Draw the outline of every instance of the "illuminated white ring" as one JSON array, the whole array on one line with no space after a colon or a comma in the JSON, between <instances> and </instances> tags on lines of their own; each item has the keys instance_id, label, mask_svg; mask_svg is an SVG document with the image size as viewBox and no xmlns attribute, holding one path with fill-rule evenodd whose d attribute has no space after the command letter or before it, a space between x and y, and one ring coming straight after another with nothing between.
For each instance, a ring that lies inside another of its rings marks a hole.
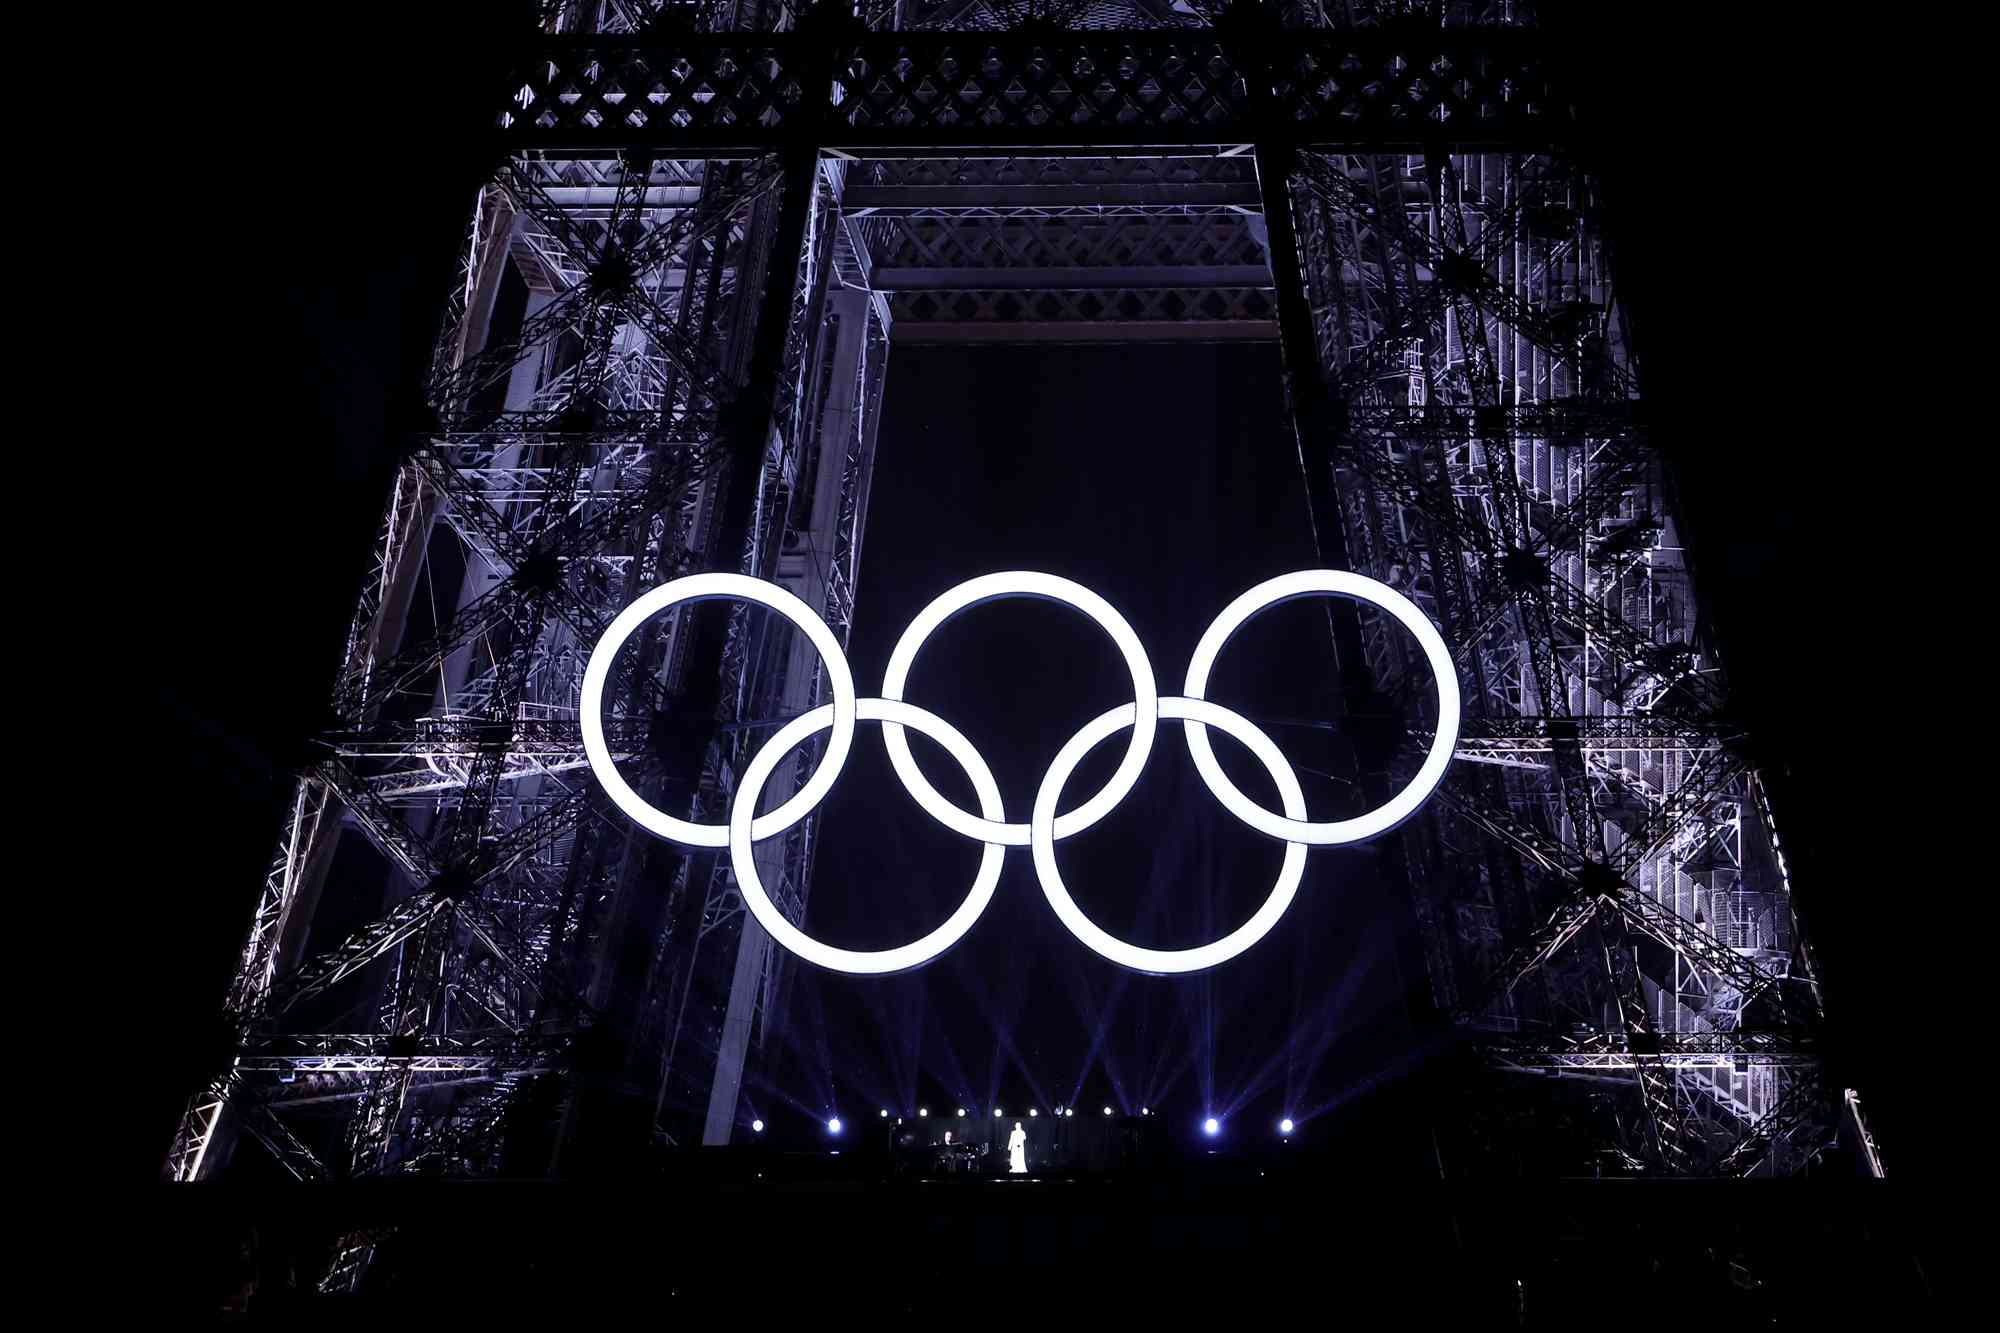
<instances>
[{"instance_id":1,"label":"illuminated white ring","mask_svg":"<svg viewBox=\"0 0 2000 1333\"><path fill-rule=\"evenodd\" d=\"M822 619L804 601L778 585L738 574L710 573L674 579L639 598L616 617L595 646L584 673L580 707L582 739L590 767L609 796L624 813L657 836L684 845L718 848L728 845L728 825L695 823L673 817L647 803L619 774L605 740L602 715L603 693L618 651L644 621L677 604L732 599L752 602L779 613L803 631L822 659L834 700L829 707L833 732L824 755L810 780L785 804L756 820L749 830L756 841L773 836L801 821L821 802L838 777L850 749L855 727L856 698L850 669L838 640Z\"/></svg>"},{"instance_id":2,"label":"illuminated white ring","mask_svg":"<svg viewBox=\"0 0 2000 1333\"><path fill-rule=\"evenodd\" d=\"M1353 819L1317 823L1277 816L1246 797L1223 772L1215 758L1203 726L1191 720L1185 728L1187 744L1205 785L1230 812L1253 828L1273 838L1322 846L1359 842L1391 830L1416 811L1433 793L1453 758L1462 705L1454 663L1442 636L1414 603L1387 585L1347 571L1306 570L1273 578L1248 590L1223 610L1204 633L1191 658L1184 687L1187 699L1203 699L1212 665L1229 638L1249 617L1270 606L1307 596L1334 594L1373 604L1388 612L1419 641L1434 676L1439 702L1436 734L1425 760L1410 782L1387 803Z\"/></svg>"},{"instance_id":3,"label":"illuminated white ring","mask_svg":"<svg viewBox=\"0 0 2000 1333\"><path fill-rule=\"evenodd\" d=\"M779 912L766 893L750 847L756 832L750 817L765 783L781 759L805 739L832 724L834 707L825 704L784 725L751 759L736 788L728 831L728 845L737 883L745 904L761 926L789 951L827 970L860 975L883 975L911 970L932 961L964 937L993 897L1005 854L1000 844L986 843L969 895L940 927L911 944L880 951L859 951L837 948L813 939ZM911 704L882 699L860 699L857 706L860 719L913 727L939 743L963 768L972 782L982 810L992 819L1003 813L997 783L971 742L943 720Z\"/></svg>"},{"instance_id":4,"label":"illuminated white ring","mask_svg":"<svg viewBox=\"0 0 2000 1333\"><path fill-rule=\"evenodd\" d=\"M1084 726L1059 752L1039 788L1031 818L1031 847L1037 878L1050 905L1070 932L1095 953L1130 969L1156 975L1173 975L1204 971L1231 960L1263 938L1286 912L1302 878L1307 850L1303 842L1288 840L1281 868L1270 895L1249 921L1218 941L1184 950L1158 950L1136 946L1112 936L1090 921L1068 893L1054 859L1054 814L1063 786L1079 761L1107 737L1135 723L1136 706L1129 703L1109 711ZM1181 720L1190 728L1198 724L1215 725L1242 742L1273 776L1286 812L1299 820L1306 814L1303 793L1295 773L1274 742L1263 731L1239 715L1204 699L1168 697L1158 699L1158 718Z\"/></svg>"},{"instance_id":5,"label":"illuminated white ring","mask_svg":"<svg viewBox=\"0 0 2000 1333\"><path fill-rule=\"evenodd\" d=\"M1054 838L1059 841L1087 828L1108 814L1133 789L1149 756L1157 726L1157 687L1145 650L1125 619L1099 595L1071 580L1036 572L1010 571L969 579L938 597L913 620L895 646L881 688L883 699L900 701L915 657L928 637L955 616L982 603L1013 597L1030 597L1058 602L1085 614L1113 640L1132 678L1138 722L1126 755L1104 787L1089 800L1054 821ZM1030 845L1029 825L974 817L940 794L920 772L900 726L884 723L883 736L893 768L911 796L931 817L967 838L1007 846Z\"/></svg>"}]
</instances>

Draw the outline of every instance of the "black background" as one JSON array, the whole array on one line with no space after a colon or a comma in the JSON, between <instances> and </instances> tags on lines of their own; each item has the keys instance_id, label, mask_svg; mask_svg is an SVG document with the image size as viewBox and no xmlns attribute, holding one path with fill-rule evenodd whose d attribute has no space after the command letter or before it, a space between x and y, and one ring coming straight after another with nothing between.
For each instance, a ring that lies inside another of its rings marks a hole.
<instances>
[{"instance_id":1,"label":"black background","mask_svg":"<svg viewBox=\"0 0 2000 1333\"><path fill-rule=\"evenodd\" d=\"M115 1003L141 1009L151 1063L126 1088L118 1171L140 1181L156 1173L275 833L289 768L316 722L389 473L389 440L424 361L478 161L454 148L478 130L481 85L496 56L464 35L492 25L498 6L440 3L388 30L372 12L279 12L199 53L258 114L224 133L227 151L163 156L154 185L164 253L201 256L140 338L165 373L145 390L160 407L161 445L139 504L151 585L138 616L140 673L154 688L131 777L142 826L111 848L143 1000L123 988ZM1738 695L1772 751L1800 903L1829 984L1835 1079L1864 1089L1894 1175L1941 1180L1951 1158L1935 933L1926 896L1947 890L1906 848L1921 832L1925 799L1915 751L1878 725L1859 737L1847 721L1888 714L1907 689L1887 662L1909 648L1909 608L1888 594L1896 557L1880 549L1871 469L1898 449L1884 425L1895 379L1875 363L1889 351L1841 335L1873 320L1852 260L1855 221L1824 201L1849 166L1837 149L1855 133L1843 76L1822 28L1708 17L1654 4L1578 8L1569 31L1616 225L1617 269L1635 308L1650 397L1681 471L1696 560ZM1049 378L1039 410L1062 414L1056 391L1124 399L1133 437L1173 425L1181 387L1133 353L1127 382ZM1141 606L1161 591L1133 582L1103 589L1119 606ZM1210 588L1191 594L1190 619L1204 620L1221 601ZM1152 639L1159 664L1185 658ZM909 388L892 360L890 395Z\"/></svg>"}]
</instances>

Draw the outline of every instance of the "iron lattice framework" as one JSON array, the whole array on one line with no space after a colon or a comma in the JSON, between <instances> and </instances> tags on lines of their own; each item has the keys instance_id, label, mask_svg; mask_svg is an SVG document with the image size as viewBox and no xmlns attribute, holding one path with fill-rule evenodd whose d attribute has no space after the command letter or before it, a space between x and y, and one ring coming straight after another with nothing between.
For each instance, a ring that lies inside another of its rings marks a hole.
<instances>
[{"instance_id":1,"label":"iron lattice framework","mask_svg":"<svg viewBox=\"0 0 2000 1333\"><path fill-rule=\"evenodd\" d=\"M784 6L603 3L549 5L541 37L493 98L501 164L477 196L429 381L437 423L400 466L356 613L319 759L303 771L228 995L228 1053L183 1118L166 1170L183 1181L214 1174L244 1132L294 1176L546 1169L579 1150L576 1124L637 1096L641 1131L680 1141L728 1142L743 1072L785 972L714 855L677 855L607 814L585 769L576 716L583 662L599 631L637 593L685 570L742 569L789 585L847 634L886 358L891 341L1278 339L1323 559L1396 585L1431 613L1455 651L1468 699L1457 764L1432 812L1399 835L1438 1009L1508 1081L1580 1089L1598 1170L1662 1174L1789 1173L1809 1164L1845 1122L1873 1155L1852 1094L1822 1086L1814 1051L1821 1004L1768 807L1702 627L1599 234L1593 184L1563 152L1570 119L1519 5L1296 6L1263 15L1182 3L908 4L798 17ZM720 819L737 764L764 730L823 700L815 659L758 615L707 606L672 614L637 636L610 691L612 744L647 798ZM1416 761L1429 683L1391 624L1334 616L1362 760L1379 786ZM786 912L805 910L813 820L758 852ZM321 895L346 848L367 848L387 869L378 909ZM365 1235L338 1255L325 1284L350 1285L370 1253ZM809 749L777 781L802 782Z\"/></svg>"}]
</instances>

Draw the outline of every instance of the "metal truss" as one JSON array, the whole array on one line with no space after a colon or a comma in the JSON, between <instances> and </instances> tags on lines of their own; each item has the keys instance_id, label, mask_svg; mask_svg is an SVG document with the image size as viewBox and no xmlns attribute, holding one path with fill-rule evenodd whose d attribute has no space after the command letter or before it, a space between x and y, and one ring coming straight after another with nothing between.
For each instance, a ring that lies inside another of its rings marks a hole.
<instances>
[{"instance_id":1,"label":"metal truss","mask_svg":"<svg viewBox=\"0 0 2000 1333\"><path fill-rule=\"evenodd\" d=\"M657 26L644 32L553 37L510 74L495 107L496 124L518 143L586 156L636 143L672 142L711 156L755 155L798 143L852 153L936 156L949 147L1105 145L1169 147L1264 141L1347 141L1413 148L1440 138L1471 147L1509 148L1558 139L1565 131L1546 67L1531 33L1500 27L1439 27L1418 17L1379 25L1267 29L1252 23L1134 28L1130 16L1115 29L1040 24L1002 32L872 29L835 11L816 10L812 31L704 32Z\"/></svg>"},{"instance_id":2,"label":"metal truss","mask_svg":"<svg viewBox=\"0 0 2000 1333\"><path fill-rule=\"evenodd\" d=\"M602 811L581 759L576 713L583 664L604 623L640 590L690 568L759 568L799 589L843 635L851 619L889 324L887 301L831 282L840 170L795 158L731 161L634 153L563 157L527 149L507 156L477 200L430 378L437 421L398 469L315 760L303 773L226 1002L226 1056L183 1118L166 1170L176 1180L214 1176L242 1137L295 1179L494 1171L506 1159L545 1171L577 1119L570 1051L591 1031L612 1027L625 1077L653 1101L669 1048L683 1080L738 1085L748 1046L607 1025L604 1011L658 1007L626 993L667 979L619 975L611 945L635 924L658 939L686 1010L761 1013L782 977L767 941L735 918L692 937L666 912L648 920L642 843ZM626 774L654 800L691 809L725 795L743 743L737 725L810 705L825 687L803 647L740 613L719 628L698 615L665 616L619 664L609 728ZM783 900L802 914L810 869L811 823L773 851ZM340 846L342 863L372 855L388 885L379 909L354 913L356 870L331 871ZM344 1241L320 1281L330 1291L358 1282L378 1236ZM717 877L708 861L681 864L681 879L704 887ZM706 1106L662 1109L702 1130Z\"/></svg>"},{"instance_id":3,"label":"metal truss","mask_svg":"<svg viewBox=\"0 0 2000 1333\"><path fill-rule=\"evenodd\" d=\"M1284 156L1285 196L1308 284L1295 343L1323 400L1299 418L1308 465L1346 559L1418 600L1445 631L1468 687L1465 745L1434 817L1411 828L1405 847L1438 1001L1509 1070L1618 1078L1634 1095L1605 1128L1637 1171L1704 1174L1793 1168L1813 1158L1831 1120L1809 1041L1820 1009L1794 929L1788 891L1719 672L1705 649L1661 468L1636 399L1637 374L1624 353L1616 291L1603 260L1590 183L1556 154L1470 154L1433 148L1421 154L1359 155L1307 150ZM1363 624L1363 650L1392 716L1420 709L1429 681L1390 625ZM1784 1142L1784 1151L1752 1157L1737 1141L1747 1123ZM1586 1044L1557 1042L1578 1026L1605 1034Z\"/></svg>"},{"instance_id":4,"label":"metal truss","mask_svg":"<svg viewBox=\"0 0 2000 1333\"><path fill-rule=\"evenodd\" d=\"M783 956L744 911L724 858L671 854L603 811L582 757L576 712L584 660L605 623L642 590L690 569L739 569L785 583L845 638L852 619L886 361L894 341L1278 339L1323 557L1402 588L1444 629L1467 689L1458 765L1433 807L1399 836L1438 1009L1529 1099L1548 1079L1602 1082L1604 1152L1633 1172L1735 1175L1797 1171L1849 1120L1880 1170L1853 1096L1838 1104L1817 1074L1818 991L1769 808L1703 633L1586 178L1560 151L1569 116L1516 5L1289 5L1261 16L1183 3L870 3L858 15L769 4L550 3L536 55L495 87L500 165L474 202L430 374L435 426L410 442L383 515L315 760L302 771L229 988L213 1075L187 1106L165 1170L180 1181L217 1175L243 1135L293 1178L567 1168L610 1123L607 1098L642 1103L660 1141L728 1142L743 1078L784 995ZM819 665L798 637L745 608L690 607L635 635L608 690L608 734L623 771L652 802L715 820L760 736L826 697ZM1421 663L1388 624L1334 618L1369 781L1390 781L1429 736ZM797 920L809 898L815 822L757 849L772 896ZM358 1281L378 1236L347 1238L321 1280L331 1290ZM773 803L806 780L817 741L773 775ZM573 1077L582 1043L611 1075Z\"/></svg>"},{"instance_id":5,"label":"metal truss","mask_svg":"<svg viewBox=\"0 0 2000 1333\"><path fill-rule=\"evenodd\" d=\"M1496 1034L1484 1044L1496 1059L1520 1070L1630 1070L1640 1061L1654 1059L1674 1069L1720 1069L1747 1063L1778 1065L1812 1065L1818 1057L1810 1041L1788 1041L1769 1033L1701 1032L1656 1035L1655 1040L1635 1042L1624 1032L1603 1033L1586 1027L1563 1036L1530 1037L1519 1034Z\"/></svg>"}]
</instances>

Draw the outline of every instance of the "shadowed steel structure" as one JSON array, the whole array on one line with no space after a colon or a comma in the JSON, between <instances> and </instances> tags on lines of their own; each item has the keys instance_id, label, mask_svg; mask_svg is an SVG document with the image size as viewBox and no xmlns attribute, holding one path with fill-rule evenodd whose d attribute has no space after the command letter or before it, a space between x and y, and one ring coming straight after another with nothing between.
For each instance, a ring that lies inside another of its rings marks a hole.
<instances>
[{"instance_id":1,"label":"shadowed steel structure","mask_svg":"<svg viewBox=\"0 0 2000 1333\"><path fill-rule=\"evenodd\" d=\"M1305 4L1224 12L1182 0L1055 4L901 3L799 13L757 0L688 7L600 0L550 5L515 69L494 72L491 176L476 193L428 384L435 426L406 453L384 514L318 757L302 772L227 999L231 1045L185 1113L165 1170L176 1180L216 1175L244 1133L302 1180L380 1173L585 1172L594 1147L624 1137L721 1144L740 1132L740 1085L786 982L786 961L742 907L723 856L668 847L617 817L586 772L576 711L585 658L611 617L643 591L686 571L734 570L781 582L848 634L887 358L898 342L1277 340L1322 564L1364 572L1415 599L1451 644L1467 699L1457 755L1438 800L1384 845L1421 925L1434 1012L1528 1108L1573 1094L1599 1171L1658 1175L1796 1173L1844 1132L1876 1163L1853 1093L1822 1085L1814 1052L1822 1006L1770 811L1705 631L1675 527L1672 480L1651 443L1590 180L1568 153L1572 109L1543 59L1528 4ZM736 771L773 726L827 700L817 659L777 618L711 602L665 615L634 637L606 694L609 737L627 777L653 804L721 822ZM1329 619L1367 802L1400 785L1423 754L1431 683L1407 635L1341 601ZM811 818L757 850L766 885L792 921L803 919L816 836ZM334 911L335 855L378 857L388 873L378 909ZM1452 1140L1469 1174L1505 1157L1504 1097ZM780 765L772 799L798 789L823 739ZM371 1243L354 1237L323 1281L351 1286ZM450 595L419 598L423 571Z\"/></svg>"}]
</instances>

